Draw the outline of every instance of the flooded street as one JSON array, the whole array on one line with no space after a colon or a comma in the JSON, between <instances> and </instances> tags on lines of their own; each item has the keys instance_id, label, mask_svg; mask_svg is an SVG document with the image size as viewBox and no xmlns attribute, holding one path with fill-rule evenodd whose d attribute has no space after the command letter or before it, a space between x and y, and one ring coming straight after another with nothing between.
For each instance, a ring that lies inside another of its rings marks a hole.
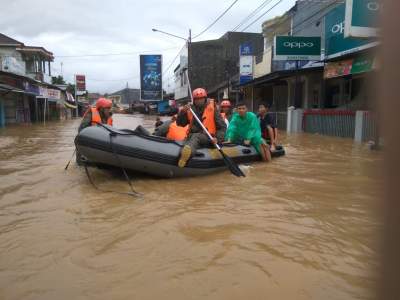
<instances>
[{"instance_id":1,"label":"flooded street","mask_svg":"<svg viewBox=\"0 0 400 300\"><path fill-rule=\"evenodd\" d=\"M0 129L0 299L309 299L373 299L378 265L378 232L382 225L376 214L379 209L381 177L377 170L383 154L369 151L366 146L354 145L352 140L307 134L287 136L283 134L281 140L288 154L268 164L257 163L245 169L247 178L237 178L226 172L205 177L175 179L133 178L134 188L145 195L142 199L96 191L90 184L83 169L72 163L68 171L63 171L74 150L73 140L80 120ZM95 182L107 189L130 191L122 175L91 169ZM115 127L134 129L139 124L152 129L155 118L138 115L115 115Z\"/></svg>"}]
</instances>

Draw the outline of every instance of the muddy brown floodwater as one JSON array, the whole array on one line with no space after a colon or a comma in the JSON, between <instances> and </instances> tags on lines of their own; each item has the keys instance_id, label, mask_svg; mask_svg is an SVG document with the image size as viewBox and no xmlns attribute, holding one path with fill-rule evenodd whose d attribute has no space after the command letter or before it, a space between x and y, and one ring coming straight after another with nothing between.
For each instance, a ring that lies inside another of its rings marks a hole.
<instances>
[{"instance_id":1,"label":"muddy brown floodwater","mask_svg":"<svg viewBox=\"0 0 400 300\"><path fill-rule=\"evenodd\" d=\"M304 134L281 137L288 154L268 164L257 163L245 168L246 178L236 178L228 172L201 178L165 179L138 177L133 178L135 188L146 196L142 199L95 191L87 180L84 170L72 163L68 172L64 168L74 149L73 140L80 120L74 120L40 125L9 127L0 130L0 299L261 299L373 299L377 279L380 220L378 216L381 180L378 170L383 153L372 152L365 146L352 144L352 140ZM91 170L96 183L110 189L130 191L122 176L113 176L108 171ZM153 128L154 118L138 115L115 115L116 127L134 128L140 123Z\"/></svg>"}]
</instances>

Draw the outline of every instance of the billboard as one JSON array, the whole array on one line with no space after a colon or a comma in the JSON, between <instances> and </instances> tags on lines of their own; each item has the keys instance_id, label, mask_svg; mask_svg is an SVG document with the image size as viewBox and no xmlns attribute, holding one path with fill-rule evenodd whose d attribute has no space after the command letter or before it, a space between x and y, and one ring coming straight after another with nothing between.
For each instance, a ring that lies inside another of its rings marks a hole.
<instances>
[{"instance_id":1,"label":"billboard","mask_svg":"<svg viewBox=\"0 0 400 300\"><path fill-rule=\"evenodd\" d=\"M354 37L363 38L376 37L378 33L378 27L377 23L379 14L382 8L382 4L381 1L365 0L346 0L345 20L344 33L344 37Z\"/></svg>"},{"instance_id":2,"label":"billboard","mask_svg":"<svg viewBox=\"0 0 400 300\"><path fill-rule=\"evenodd\" d=\"M321 60L321 37L312 37L290 36L275 36L274 49L274 60Z\"/></svg>"},{"instance_id":3,"label":"billboard","mask_svg":"<svg viewBox=\"0 0 400 300\"><path fill-rule=\"evenodd\" d=\"M75 75L75 80L76 90L79 91L86 91L85 75Z\"/></svg>"},{"instance_id":4,"label":"billboard","mask_svg":"<svg viewBox=\"0 0 400 300\"><path fill-rule=\"evenodd\" d=\"M239 47L239 84L241 85L246 83L252 80L253 78L253 48L251 43L249 42L245 42L247 43L242 43Z\"/></svg>"},{"instance_id":5,"label":"billboard","mask_svg":"<svg viewBox=\"0 0 400 300\"><path fill-rule=\"evenodd\" d=\"M142 101L158 101L162 100L162 55L140 55L140 82L141 86L140 99Z\"/></svg>"},{"instance_id":6,"label":"billboard","mask_svg":"<svg viewBox=\"0 0 400 300\"><path fill-rule=\"evenodd\" d=\"M238 84L243 84L253 79L253 57L251 56L245 55L247 56L240 56L240 83Z\"/></svg>"},{"instance_id":7,"label":"billboard","mask_svg":"<svg viewBox=\"0 0 400 300\"><path fill-rule=\"evenodd\" d=\"M344 34L345 22L345 4L341 4L335 8L330 11L325 17L325 58L329 59L352 53L366 49L377 45L379 43L373 40L345 38Z\"/></svg>"}]
</instances>

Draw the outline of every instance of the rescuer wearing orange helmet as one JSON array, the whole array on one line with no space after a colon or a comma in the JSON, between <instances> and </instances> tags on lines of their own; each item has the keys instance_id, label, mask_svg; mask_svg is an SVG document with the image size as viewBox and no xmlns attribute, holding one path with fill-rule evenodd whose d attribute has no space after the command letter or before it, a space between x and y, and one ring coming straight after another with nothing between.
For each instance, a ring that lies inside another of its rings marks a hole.
<instances>
[{"instance_id":1,"label":"rescuer wearing orange helmet","mask_svg":"<svg viewBox=\"0 0 400 300\"><path fill-rule=\"evenodd\" d=\"M226 125L217 108L214 99L207 99L207 93L205 89L201 88L198 88L193 91L193 102L192 110L202 122L208 131L213 137L213 143L222 143L224 139L226 129ZM182 108L178 114L176 124L183 127L189 125L188 136L182 149L178 163L178 166L183 168L192 155L195 153L198 148L212 145L208 137L203 131L201 127L194 118L190 110L190 103Z\"/></svg>"},{"instance_id":2,"label":"rescuer wearing orange helmet","mask_svg":"<svg viewBox=\"0 0 400 300\"><path fill-rule=\"evenodd\" d=\"M228 126L232 116L232 112L231 105L230 101L228 99L224 99L220 104L221 116L222 116L224 120L227 125Z\"/></svg>"},{"instance_id":3,"label":"rescuer wearing orange helmet","mask_svg":"<svg viewBox=\"0 0 400 300\"><path fill-rule=\"evenodd\" d=\"M96 102L95 107L90 107L85 113L82 121L79 128L79 132L83 129L87 127L96 125L98 123L106 124L112 126L113 122L111 110L112 106L112 101L108 99L104 98L99 98Z\"/></svg>"}]
</instances>

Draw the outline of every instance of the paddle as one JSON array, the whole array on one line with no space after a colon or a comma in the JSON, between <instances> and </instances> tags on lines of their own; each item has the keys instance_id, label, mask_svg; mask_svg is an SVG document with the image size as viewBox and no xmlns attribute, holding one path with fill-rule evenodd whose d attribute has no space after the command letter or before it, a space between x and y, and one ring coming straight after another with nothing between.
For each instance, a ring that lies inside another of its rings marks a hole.
<instances>
[{"instance_id":1,"label":"paddle","mask_svg":"<svg viewBox=\"0 0 400 300\"><path fill-rule=\"evenodd\" d=\"M68 162L65 168L65 170L67 170L76 152L76 148L75 148L72 155L70 160Z\"/></svg>"},{"instance_id":2,"label":"paddle","mask_svg":"<svg viewBox=\"0 0 400 300\"><path fill-rule=\"evenodd\" d=\"M192 109L191 107L190 111L195 119L202 128L210 140L215 146L221 154L225 163L231 172L233 174L238 177L245 177L245 175L235 162L223 152L221 148L218 144L219 143L214 143L214 139L213 138L204 125L199 119ZM188 82L189 92L192 102L193 104L194 102L191 87L188 74L188 72L186 69L186 74Z\"/></svg>"}]
</instances>

